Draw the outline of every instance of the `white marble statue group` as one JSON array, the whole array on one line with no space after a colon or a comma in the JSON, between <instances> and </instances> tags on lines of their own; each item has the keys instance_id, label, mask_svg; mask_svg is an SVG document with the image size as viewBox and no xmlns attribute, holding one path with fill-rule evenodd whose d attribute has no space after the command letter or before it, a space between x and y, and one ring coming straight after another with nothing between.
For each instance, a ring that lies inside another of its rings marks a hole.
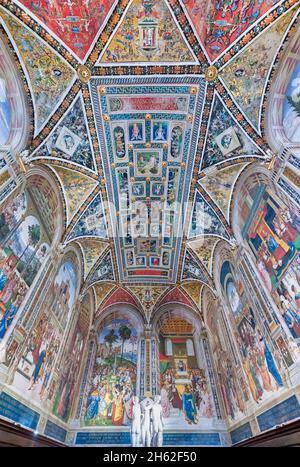
<instances>
[{"instance_id":1,"label":"white marble statue group","mask_svg":"<svg viewBox=\"0 0 300 467\"><path fill-rule=\"evenodd\" d=\"M150 398L146 398L140 403L138 395L133 398L133 413L131 433L132 433L132 446L135 447L139 446L148 447L153 446L158 447L162 446L163 440L163 428L162 413L161 398L158 394L153 400Z\"/></svg>"}]
</instances>

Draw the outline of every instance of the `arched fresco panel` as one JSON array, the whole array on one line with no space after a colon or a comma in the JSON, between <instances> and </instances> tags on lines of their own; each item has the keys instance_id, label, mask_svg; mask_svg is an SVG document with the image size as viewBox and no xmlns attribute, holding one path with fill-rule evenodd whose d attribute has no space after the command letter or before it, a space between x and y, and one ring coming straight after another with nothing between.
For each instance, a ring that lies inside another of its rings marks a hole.
<instances>
[{"instance_id":1,"label":"arched fresco panel","mask_svg":"<svg viewBox=\"0 0 300 467\"><path fill-rule=\"evenodd\" d=\"M283 107L283 126L285 134L289 141L294 142L300 143L300 60L296 64L288 85L284 102Z\"/></svg>"},{"instance_id":2,"label":"arched fresco panel","mask_svg":"<svg viewBox=\"0 0 300 467\"><path fill-rule=\"evenodd\" d=\"M273 72L273 78L269 92L267 92L268 99L265 114L265 122L264 127L268 143L273 150L278 151L285 147L290 143L300 143L299 93L300 63L300 41L299 26L296 22L294 33L289 33L289 41L284 51L275 65L276 71L276 76Z\"/></svg>"},{"instance_id":3,"label":"arched fresco panel","mask_svg":"<svg viewBox=\"0 0 300 467\"><path fill-rule=\"evenodd\" d=\"M27 337L20 357L16 365L16 370L14 374L13 386L34 401L42 403L53 396L53 387L51 387L51 379L55 363L62 345L73 309L75 301L78 277L75 266L70 260L65 260L60 266L53 281L52 285L46 297L42 310Z\"/></svg>"},{"instance_id":4,"label":"arched fresco panel","mask_svg":"<svg viewBox=\"0 0 300 467\"><path fill-rule=\"evenodd\" d=\"M224 408L224 413L230 423L233 423L243 418L246 414L246 404L249 400L250 396L246 381L239 358L235 351L234 341L226 323L225 324L223 313L217 302L212 299L210 292L204 302L205 310L205 323L207 327L211 350L214 361Z\"/></svg>"},{"instance_id":5,"label":"arched fresco panel","mask_svg":"<svg viewBox=\"0 0 300 467\"><path fill-rule=\"evenodd\" d=\"M84 424L88 426L117 427L130 425L132 417L132 397L136 394L139 330L136 326L135 320L127 312L116 312L108 315L100 325L97 337L97 348L94 365L90 379L90 384L84 417Z\"/></svg>"},{"instance_id":6,"label":"arched fresco panel","mask_svg":"<svg viewBox=\"0 0 300 467\"><path fill-rule=\"evenodd\" d=\"M11 129L12 123L12 111L11 104L9 98L9 92L7 84L4 77L0 76L0 110L1 108L0 117L0 144L3 145L8 141Z\"/></svg>"},{"instance_id":7,"label":"arched fresco panel","mask_svg":"<svg viewBox=\"0 0 300 467\"><path fill-rule=\"evenodd\" d=\"M86 342L88 337L89 330L91 319L91 304L89 296L87 294L80 305L80 312L68 342L64 350L62 360L59 366L60 370L60 376L54 392L54 400L52 410L53 414L65 421L68 421L71 411L73 403L77 394L80 377L80 371L83 360Z\"/></svg>"},{"instance_id":8,"label":"arched fresco panel","mask_svg":"<svg viewBox=\"0 0 300 467\"><path fill-rule=\"evenodd\" d=\"M36 278L54 242L60 234L60 222L56 219L60 209L60 204L52 185L43 175L33 175L28 178L26 189L5 206L0 215L0 341L6 337L14 319L24 302L26 296L33 287Z\"/></svg>"},{"instance_id":9,"label":"arched fresco panel","mask_svg":"<svg viewBox=\"0 0 300 467\"><path fill-rule=\"evenodd\" d=\"M166 429L182 428L191 429L211 426L215 413L211 389L207 378L206 365L203 354L200 349L199 324L195 326L195 318L190 317L188 312L179 309L176 311L163 313L157 324L159 347L160 393L162 401L162 412Z\"/></svg>"},{"instance_id":10,"label":"arched fresco panel","mask_svg":"<svg viewBox=\"0 0 300 467\"><path fill-rule=\"evenodd\" d=\"M270 186L265 183L258 183L242 191L239 203L240 221L242 236L251 253L263 283L273 298L289 330L291 336L300 344L300 311L299 304L300 282L300 218L297 212L283 202Z\"/></svg>"},{"instance_id":11,"label":"arched fresco panel","mask_svg":"<svg viewBox=\"0 0 300 467\"><path fill-rule=\"evenodd\" d=\"M0 339L3 339L20 307L27 292L31 286L46 256L49 249L49 238L43 228L38 216L29 214L30 210L29 205L30 202L26 193L21 193L13 202L6 206L5 210L0 216L0 310L1 314L0 323Z\"/></svg>"},{"instance_id":12,"label":"arched fresco panel","mask_svg":"<svg viewBox=\"0 0 300 467\"><path fill-rule=\"evenodd\" d=\"M10 145L14 148L20 148L23 144L27 128L27 117L25 107L25 102L22 89L19 85L19 78L16 72L15 67L2 40L0 38L0 146ZM1 160L0 162L0 171L1 169Z\"/></svg>"},{"instance_id":13,"label":"arched fresco panel","mask_svg":"<svg viewBox=\"0 0 300 467\"><path fill-rule=\"evenodd\" d=\"M249 303L244 286L243 281L234 273L234 269L231 262L227 261L223 263L221 270L220 280L224 296L230 311L229 319L230 319L242 362L243 368L247 378L248 384L253 400L257 403L262 401L271 394L279 390L284 386L283 381L278 369L278 366L272 354L270 344L266 337L265 332L260 323L254 310Z\"/></svg>"}]
</instances>

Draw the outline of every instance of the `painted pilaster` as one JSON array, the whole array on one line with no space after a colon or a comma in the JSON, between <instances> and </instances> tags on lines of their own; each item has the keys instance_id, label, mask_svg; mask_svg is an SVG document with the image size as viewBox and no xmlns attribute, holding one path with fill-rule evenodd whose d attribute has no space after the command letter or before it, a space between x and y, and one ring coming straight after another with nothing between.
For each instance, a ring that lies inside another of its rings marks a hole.
<instances>
[{"instance_id":1,"label":"painted pilaster","mask_svg":"<svg viewBox=\"0 0 300 467\"><path fill-rule=\"evenodd\" d=\"M84 369L81 382L76 410L74 418L74 422L79 425L81 418L84 418L83 410L86 405L88 388L88 384L90 380L91 376L96 353L97 343L97 337L95 331L92 331L90 339L87 346L87 354L84 365Z\"/></svg>"},{"instance_id":2,"label":"painted pilaster","mask_svg":"<svg viewBox=\"0 0 300 467\"><path fill-rule=\"evenodd\" d=\"M223 420L222 412L218 394L217 386L210 349L207 333L203 328L197 339L195 339L196 347L200 353L204 356L204 360L206 364L208 380L208 383L210 387L214 402L216 416L218 420Z\"/></svg>"}]
</instances>

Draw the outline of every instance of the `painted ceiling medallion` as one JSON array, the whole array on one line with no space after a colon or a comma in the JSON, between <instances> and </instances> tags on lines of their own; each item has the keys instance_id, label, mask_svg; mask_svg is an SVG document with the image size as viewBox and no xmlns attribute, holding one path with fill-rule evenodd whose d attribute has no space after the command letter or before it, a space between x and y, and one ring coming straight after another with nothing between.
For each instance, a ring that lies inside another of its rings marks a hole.
<instances>
[{"instance_id":1,"label":"painted ceiling medallion","mask_svg":"<svg viewBox=\"0 0 300 467\"><path fill-rule=\"evenodd\" d=\"M216 67L214 66L209 66L207 70L206 71L205 76L207 81L211 82L215 80L216 79L218 75L218 71Z\"/></svg>"},{"instance_id":2,"label":"painted ceiling medallion","mask_svg":"<svg viewBox=\"0 0 300 467\"><path fill-rule=\"evenodd\" d=\"M87 66L83 65L79 65L77 69L77 73L78 77L82 82L86 83L90 81L91 75L91 71Z\"/></svg>"}]
</instances>

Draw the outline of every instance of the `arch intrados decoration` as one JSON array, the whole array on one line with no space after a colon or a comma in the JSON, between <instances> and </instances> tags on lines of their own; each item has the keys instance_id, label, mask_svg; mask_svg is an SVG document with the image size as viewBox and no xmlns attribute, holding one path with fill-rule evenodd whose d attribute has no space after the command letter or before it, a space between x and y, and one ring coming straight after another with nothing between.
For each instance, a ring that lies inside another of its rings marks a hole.
<instances>
[{"instance_id":1,"label":"arch intrados decoration","mask_svg":"<svg viewBox=\"0 0 300 467\"><path fill-rule=\"evenodd\" d=\"M84 295L90 291L93 297L94 309L94 318L97 319L100 315L103 309L107 308L106 307L102 308L103 304L107 303L106 302L116 290L116 284L110 281L104 282L105 285L110 284L112 288L109 290L103 298L100 304L99 303L97 307L97 302L96 293L94 288L97 284L101 284L104 283L100 281L96 282L95 282L87 287L86 290L83 286L82 293Z\"/></svg>"},{"instance_id":2,"label":"arch intrados decoration","mask_svg":"<svg viewBox=\"0 0 300 467\"><path fill-rule=\"evenodd\" d=\"M63 251L60 257L60 259L55 276L59 271L60 267L65 263L63 262L70 262L73 264L76 271L77 277L77 284L75 298L75 302L78 297L79 293L79 286L82 282L83 279L82 274L82 270L81 257L80 253L78 249L79 248L74 245L70 246L68 245Z\"/></svg>"},{"instance_id":3,"label":"arch intrados decoration","mask_svg":"<svg viewBox=\"0 0 300 467\"><path fill-rule=\"evenodd\" d=\"M20 77L20 73L18 72L12 59L12 55L5 43L5 37L1 33L1 21L0 23L0 77L4 78L7 95L11 111L11 123L8 138L4 144L13 148L16 152L20 152L25 148L29 138L29 116L27 98Z\"/></svg>"},{"instance_id":4,"label":"arch intrados decoration","mask_svg":"<svg viewBox=\"0 0 300 467\"><path fill-rule=\"evenodd\" d=\"M230 241L224 238L219 237L216 242L211 251L211 274L205 266L205 268L210 278L214 279L214 269L215 261L216 249L219 244L223 244L227 246L229 250L231 247ZM210 290L213 295L217 292L216 291L214 287L214 280L212 280L212 285L200 281L203 285L203 289L206 288L210 289ZM193 241L193 245L197 242L205 243L205 237L201 238L203 239L198 239ZM202 298L200 301L200 309L202 309ZM193 249L190 245L190 249L192 249L193 251Z\"/></svg>"},{"instance_id":5,"label":"arch intrados decoration","mask_svg":"<svg viewBox=\"0 0 300 467\"><path fill-rule=\"evenodd\" d=\"M159 331L162 325L165 321L173 318L177 318L182 319L193 326L193 332L197 331L200 332L203 326L202 324L201 317L194 310L187 306L182 304L169 303L161 306L156 312L152 322L153 329Z\"/></svg>"},{"instance_id":6,"label":"arch intrados decoration","mask_svg":"<svg viewBox=\"0 0 300 467\"><path fill-rule=\"evenodd\" d=\"M214 276L214 281L216 289L219 295L223 296L222 295L223 292L220 280L220 275L222 266L225 261L229 261L231 264L235 264L235 257L234 252L230 246L225 242L221 242L216 246L214 258L214 266L213 270Z\"/></svg>"},{"instance_id":7,"label":"arch intrados decoration","mask_svg":"<svg viewBox=\"0 0 300 467\"><path fill-rule=\"evenodd\" d=\"M138 309L127 303L125 304L120 303L118 304L114 304L109 306L105 309L101 311L101 313L94 322L93 327L97 334L107 325L114 320L119 319L127 319L139 334L143 333L144 324L144 320L142 315Z\"/></svg>"},{"instance_id":8,"label":"arch intrados decoration","mask_svg":"<svg viewBox=\"0 0 300 467\"><path fill-rule=\"evenodd\" d=\"M103 314L103 311L113 306L123 305L130 306L137 310L144 317L142 305L140 303L132 293L130 290L124 287L116 287L116 284L108 280L105 284L109 284L113 287L105 296L103 300L96 309L95 314L96 319ZM121 290L127 293L133 301L130 303L119 297L114 301L107 304L115 293ZM91 284L86 290L90 290L94 286L103 282L99 281Z\"/></svg>"},{"instance_id":9,"label":"arch intrados decoration","mask_svg":"<svg viewBox=\"0 0 300 467\"><path fill-rule=\"evenodd\" d=\"M216 308L218 304L218 301L209 288L205 287L206 288L203 288L201 299L202 305L203 321L204 321L206 327L209 327L209 323L211 318L213 318L214 313L216 312Z\"/></svg>"},{"instance_id":10,"label":"arch intrados decoration","mask_svg":"<svg viewBox=\"0 0 300 467\"><path fill-rule=\"evenodd\" d=\"M253 162L255 163L250 163L246 165L245 166L241 171L238 176L232 188L230 203L229 210L229 224L232 228L234 232L234 226L233 221L234 219L235 201L237 191L239 190L241 185L240 181L244 176L244 175L247 171L252 170L253 166L257 167L262 162Z\"/></svg>"},{"instance_id":11,"label":"arch intrados decoration","mask_svg":"<svg viewBox=\"0 0 300 467\"><path fill-rule=\"evenodd\" d=\"M38 188L41 194L46 197L48 204L51 200L51 207L53 207L54 233L52 240L52 245L57 245L61 240L63 234L64 224L64 201L60 193L59 187L57 182L50 172L44 168L39 167L35 166L30 168L26 175L26 187L32 197L34 196L31 191ZM44 186L39 184L40 180L45 182ZM43 218L43 213L41 213L41 217ZM38 212L38 206L37 209Z\"/></svg>"},{"instance_id":12,"label":"arch intrados decoration","mask_svg":"<svg viewBox=\"0 0 300 467\"><path fill-rule=\"evenodd\" d=\"M91 290L85 294L80 303L79 307L80 309L78 318L79 322L80 329L85 327L87 329L87 333L85 337L88 336L92 323L94 315L94 307L95 307L93 294ZM84 305L85 301L87 302L87 307L86 309ZM89 316L84 316L87 315Z\"/></svg>"},{"instance_id":13,"label":"arch intrados decoration","mask_svg":"<svg viewBox=\"0 0 300 467\"><path fill-rule=\"evenodd\" d=\"M97 318L101 315L102 315L104 311L105 311L113 306L131 306L135 309L140 313L142 314L140 309L131 304L129 305L127 302L123 301L117 301L112 304L105 306L107 307L101 308L101 303L100 306L99 305L96 315L97 313Z\"/></svg>"},{"instance_id":14,"label":"arch intrados decoration","mask_svg":"<svg viewBox=\"0 0 300 467\"><path fill-rule=\"evenodd\" d=\"M283 108L287 90L293 73L296 66L300 59L300 31L299 26L295 28L295 33L287 43L288 45L280 61L276 71L273 76L271 88L266 103L264 126L264 130L265 136L272 150L277 152L285 145L292 144L285 134L283 123Z\"/></svg>"}]
</instances>

